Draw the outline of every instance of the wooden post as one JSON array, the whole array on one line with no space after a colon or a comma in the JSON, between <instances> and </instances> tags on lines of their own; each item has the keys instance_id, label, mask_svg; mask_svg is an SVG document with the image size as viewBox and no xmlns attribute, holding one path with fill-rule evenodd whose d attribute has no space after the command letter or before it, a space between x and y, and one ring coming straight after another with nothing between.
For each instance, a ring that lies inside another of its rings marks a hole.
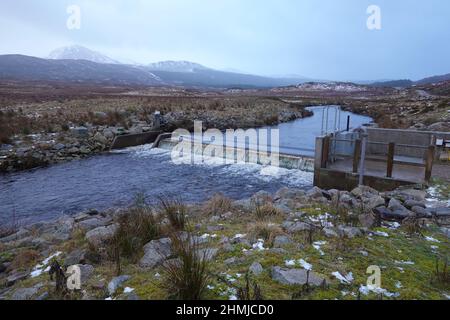
<instances>
[{"instance_id":1,"label":"wooden post","mask_svg":"<svg viewBox=\"0 0 450 320\"><path fill-rule=\"evenodd\" d=\"M359 161L361 153L361 141L362 140L358 139L356 140L355 141L355 145L353 161L353 173L358 173L359 163Z\"/></svg>"},{"instance_id":2,"label":"wooden post","mask_svg":"<svg viewBox=\"0 0 450 320\"><path fill-rule=\"evenodd\" d=\"M392 178L394 162L395 147L395 143L391 143L393 142L389 143L387 161L387 176L388 178Z\"/></svg>"},{"instance_id":3,"label":"wooden post","mask_svg":"<svg viewBox=\"0 0 450 320\"><path fill-rule=\"evenodd\" d=\"M434 160L435 150L435 146L429 146L429 147L427 151L425 169L425 181L428 182L431 180L433 164Z\"/></svg>"},{"instance_id":4,"label":"wooden post","mask_svg":"<svg viewBox=\"0 0 450 320\"><path fill-rule=\"evenodd\" d=\"M330 141L330 137L328 136L326 136L323 140L322 158L321 163L321 168L326 168L327 166L329 155Z\"/></svg>"}]
</instances>

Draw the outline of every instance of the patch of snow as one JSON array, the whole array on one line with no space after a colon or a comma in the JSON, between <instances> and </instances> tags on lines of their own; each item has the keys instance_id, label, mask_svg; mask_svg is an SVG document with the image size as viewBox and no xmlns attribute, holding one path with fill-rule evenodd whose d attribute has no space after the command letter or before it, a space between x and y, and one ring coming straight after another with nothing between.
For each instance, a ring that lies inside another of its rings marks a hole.
<instances>
[{"instance_id":1,"label":"patch of snow","mask_svg":"<svg viewBox=\"0 0 450 320\"><path fill-rule=\"evenodd\" d=\"M286 260L285 263L285 265L289 267L290 266L295 266L296 262L295 260Z\"/></svg>"},{"instance_id":2,"label":"patch of snow","mask_svg":"<svg viewBox=\"0 0 450 320\"><path fill-rule=\"evenodd\" d=\"M395 284L395 286L398 290L399 289L403 288L403 286L401 282L399 281L398 280Z\"/></svg>"},{"instance_id":3,"label":"patch of snow","mask_svg":"<svg viewBox=\"0 0 450 320\"><path fill-rule=\"evenodd\" d=\"M385 237L389 237L389 234L385 232L380 231L377 231L373 232L375 235Z\"/></svg>"},{"instance_id":4,"label":"patch of snow","mask_svg":"<svg viewBox=\"0 0 450 320\"><path fill-rule=\"evenodd\" d=\"M318 250L321 256L323 256L326 254L322 251L321 246L322 246L326 244L326 241L318 241L313 243L313 247L317 250Z\"/></svg>"},{"instance_id":5,"label":"patch of snow","mask_svg":"<svg viewBox=\"0 0 450 320\"><path fill-rule=\"evenodd\" d=\"M350 284L354 280L352 272L349 273L345 276L344 276L340 273L337 271L335 272L333 272L332 275L336 277L342 284Z\"/></svg>"},{"instance_id":6,"label":"patch of snow","mask_svg":"<svg viewBox=\"0 0 450 320\"><path fill-rule=\"evenodd\" d=\"M306 270L310 270L308 271L312 270L313 266L309 263L308 264L305 260L301 259L297 261L299 262L298 263Z\"/></svg>"},{"instance_id":7,"label":"patch of snow","mask_svg":"<svg viewBox=\"0 0 450 320\"><path fill-rule=\"evenodd\" d=\"M396 259L395 263L397 264L410 265L414 265L415 263L411 261L397 261Z\"/></svg>"},{"instance_id":8,"label":"patch of snow","mask_svg":"<svg viewBox=\"0 0 450 320\"><path fill-rule=\"evenodd\" d=\"M369 285L367 286L360 285L359 292L364 295L368 295L371 292L378 294L381 294L387 297L397 297L401 294L397 293L392 293L388 291L385 289Z\"/></svg>"},{"instance_id":9,"label":"patch of snow","mask_svg":"<svg viewBox=\"0 0 450 320\"><path fill-rule=\"evenodd\" d=\"M135 289L134 288L126 287L124 289L124 293L130 293L134 291Z\"/></svg>"},{"instance_id":10,"label":"patch of snow","mask_svg":"<svg viewBox=\"0 0 450 320\"><path fill-rule=\"evenodd\" d=\"M430 242L440 243L440 241L432 237L428 236L426 236L425 239Z\"/></svg>"},{"instance_id":11,"label":"patch of snow","mask_svg":"<svg viewBox=\"0 0 450 320\"><path fill-rule=\"evenodd\" d=\"M265 248L264 247L264 240L262 239L258 239L257 243L253 244L252 247L254 250L263 251L267 249Z\"/></svg>"}]
</instances>

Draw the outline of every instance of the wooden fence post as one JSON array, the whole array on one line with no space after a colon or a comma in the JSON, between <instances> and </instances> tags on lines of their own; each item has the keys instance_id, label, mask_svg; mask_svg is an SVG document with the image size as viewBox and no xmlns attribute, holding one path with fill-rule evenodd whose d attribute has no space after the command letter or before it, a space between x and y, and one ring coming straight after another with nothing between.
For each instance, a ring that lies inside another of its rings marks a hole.
<instances>
[{"instance_id":1,"label":"wooden fence post","mask_svg":"<svg viewBox=\"0 0 450 320\"><path fill-rule=\"evenodd\" d=\"M394 161L395 147L395 143L389 143L388 151L387 164L387 177L392 179Z\"/></svg>"},{"instance_id":2,"label":"wooden fence post","mask_svg":"<svg viewBox=\"0 0 450 320\"><path fill-rule=\"evenodd\" d=\"M429 146L429 147L427 151L425 169L425 181L428 182L431 180L433 164L434 160L435 150L435 146Z\"/></svg>"},{"instance_id":3,"label":"wooden fence post","mask_svg":"<svg viewBox=\"0 0 450 320\"><path fill-rule=\"evenodd\" d=\"M353 161L353 173L358 173L359 164L359 160L361 153L361 141L362 140L358 139L356 140L355 141L355 145Z\"/></svg>"}]
</instances>

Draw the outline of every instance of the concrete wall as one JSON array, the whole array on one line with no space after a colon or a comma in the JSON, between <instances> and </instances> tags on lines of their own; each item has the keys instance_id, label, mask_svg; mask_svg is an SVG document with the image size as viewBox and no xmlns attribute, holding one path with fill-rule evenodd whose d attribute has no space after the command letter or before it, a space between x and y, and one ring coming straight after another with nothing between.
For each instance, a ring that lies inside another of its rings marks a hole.
<instances>
[{"instance_id":1,"label":"concrete wall","mask_svg":"<svg viewBox=\"0 0 450 320\"><path fill-rule=\"evenodd\" d=\"M323 169L315 169L314 176L314 185L320 188L328 190L331 189L345 190L350 191L357 187L359 182L359 175L351 173L330 170L321 168ZM403 185L411 185L411 182L394 179L380 177L364 176L364 185L369 186L380 191L391 191Z\"/></svg>"},{"instance_id":2,"label":"concrete wall","mask_svg":"<svg viewBox=\"0 0 450 320\"><path fill-rule=\"evenodd\" d=\"M161 132L157 131L150 131L152 132L148 132L140 134L134 134L118 136L115 139L111 147L112 150L125 148L135 146L151 143L153 143Z\"/></svg>"}]
</instances>

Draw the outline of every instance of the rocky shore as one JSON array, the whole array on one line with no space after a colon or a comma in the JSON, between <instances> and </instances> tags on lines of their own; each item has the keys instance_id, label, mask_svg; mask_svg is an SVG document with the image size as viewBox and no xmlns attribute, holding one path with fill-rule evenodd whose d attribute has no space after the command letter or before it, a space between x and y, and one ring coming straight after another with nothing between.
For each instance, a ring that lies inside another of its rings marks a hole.
<instances>
[{"instance_id":1,"label":"rocky shore","mask_svg":"<svg viewBox=\"0 0 450 320\"><path fill-rule=\"evenodd\" d=\"M176 201L162 200L161 205L148 206L141 197L132 208L111 210L104 212L91 211L72 216L62 216L56 221L25 226L0 238L0 299L109 299L171 299L175 291L185 298L173 277L179 275L177 266L197 260L205 265L204 282L199 290L197 298L208 299L243 299L247 298L292 299L450 299L449 274L445 268L450 252L449 238L450 208L447 202L437 202L429 192L411 187L382 193L368 187L359 187L350 192L334 190L322 190L316 187L308 191L284 188L273 194L259 192L249 199L232 201L218 194L205 203L188 206ZM58 282L48 275L56 263L64 272L68 266L77 265L81 271L81 289L73 291L58 288ZM373 264L379 266L382 273L382 288L374 288L366 285L366 269ZM180 250L180 243L189 243L182 248L190 248L191 256ZM243 294L249 283L257 292Z\"/></svg>"}]
</instances>

